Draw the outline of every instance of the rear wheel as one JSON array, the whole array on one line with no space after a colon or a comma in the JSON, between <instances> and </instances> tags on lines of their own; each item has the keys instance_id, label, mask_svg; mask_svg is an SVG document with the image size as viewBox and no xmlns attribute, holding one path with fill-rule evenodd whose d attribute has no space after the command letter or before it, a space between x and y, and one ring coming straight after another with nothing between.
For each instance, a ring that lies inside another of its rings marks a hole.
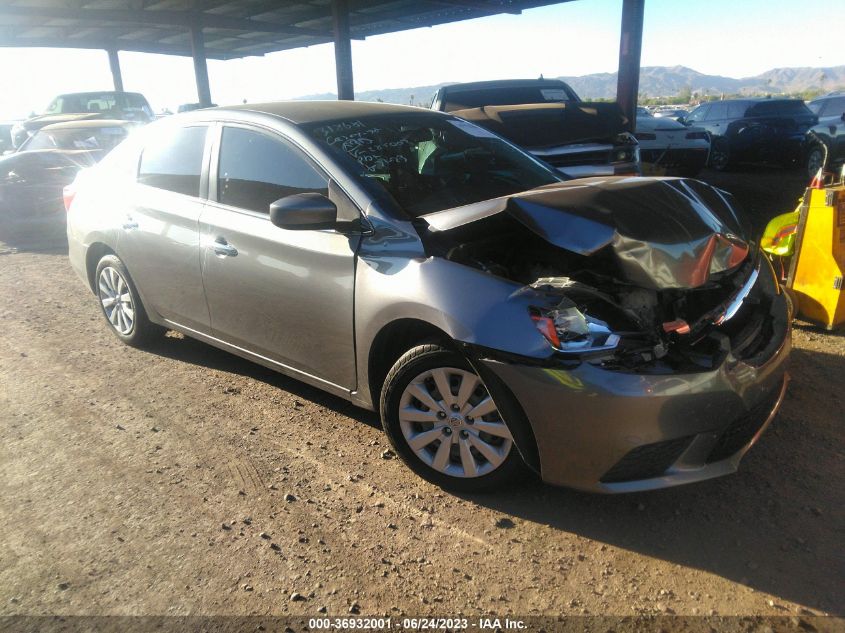
<instances>
[{"instance_id":1,"label":"rear wheel","mask_svg":"<svg viewBox=\"0 0 845 633\"><path fill-rule=\"evenodd\" d=\"M116 255L106 255L99 262L95 273L96 291L100 306L112 332L126 344L137 347L143 346L162 333L164 328L150 322L136 289L122 261Z\"/></svg>"},{"instance_id":2,"label":"rear wheel","mask_svg":"<svg viewBox=\"0 0 845 633\"><path fill-rule=\"evenodd\" d=\"M488 389L462 355L437 345L421 345L404 354L389 372L382 394L380 410L383 426L394 449L410 468L426 479L444 488L468 492L476 492L504 487L525 467L514 443L510 425L523 423L515 418L505 422ZM509 398L508 394L496 394L496 399Z\"/></svg>"},{"instance_id":3,"label":"rear wheel","mask_svg":"<svg viewBox=\"0 0 845 633\"><path fill-rule=\"evenodd\" d=\"M727 140L722 137L712 139L712 141L709 164L712 169L719 171L725 171L729 169L731 161L731 157L730 146Z\"/></svg>"}]
</instances>

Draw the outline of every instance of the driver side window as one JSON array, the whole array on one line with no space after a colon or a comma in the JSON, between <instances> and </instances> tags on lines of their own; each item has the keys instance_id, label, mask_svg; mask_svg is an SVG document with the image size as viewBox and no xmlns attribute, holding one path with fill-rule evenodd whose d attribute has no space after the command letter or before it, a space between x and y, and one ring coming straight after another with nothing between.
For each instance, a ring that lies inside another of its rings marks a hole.
<instances>
[{"instance_id":1,"label":"driver side window","mask_svg":"<svg viewBox=\"0 0 845 633\"><path fill-rule=\"evenodd\" d=\"M281 140L263 133L236 127L224 127L222 137L217 177L217 201L227 205L268 214L270 204L279 199L293 194L311 192L328 195L328 179L314 168L300 150Z\"/></svg>"}]
</instances>

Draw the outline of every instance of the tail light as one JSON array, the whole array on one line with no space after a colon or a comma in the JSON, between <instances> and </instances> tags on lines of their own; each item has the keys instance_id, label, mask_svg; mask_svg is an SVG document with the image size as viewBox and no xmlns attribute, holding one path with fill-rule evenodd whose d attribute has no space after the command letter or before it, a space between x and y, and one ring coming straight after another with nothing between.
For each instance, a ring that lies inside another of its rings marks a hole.
<instances>
[{"instance_id":1,"label":"tail light","mask_svg":"<svg viewBox=\"0 0 845 633\"><path fill-rule=\"evenodd\" d=\"M73 201L77 191L75 182L63 187L63 199L64 205L66 212L70 210L70 207Z\"/></svg>"}]
</instances>

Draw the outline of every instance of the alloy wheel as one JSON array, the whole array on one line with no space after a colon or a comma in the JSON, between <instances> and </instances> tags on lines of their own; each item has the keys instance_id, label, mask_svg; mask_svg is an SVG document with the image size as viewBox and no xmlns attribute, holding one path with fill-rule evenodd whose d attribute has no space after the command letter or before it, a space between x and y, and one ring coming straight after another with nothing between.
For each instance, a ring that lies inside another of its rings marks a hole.
<instances>
[{"instance_id":1,"label":"alloy wheel","mask_svg":"<svg viewBox=\"0 0 845 633\"><path fill-rule=\"evenodd\" d=\"M823 166L824 158L824 154L821 148L817 147L809 152L807 160L807 169L809 177L811 178L815 177L818 172Z\"/></svg>"},{"instance_id":2,"label":"alloy wheel","mask_svg":"<svg viewBox=\"0 0 845 633\"><path fill-rule=\"evenodd\" d=\"M477 375L471 371L450 367L439 367L422 372L409 382L401 395L398 414L401 431L410 449L426 464L440 473L461 478L481 477L494 471L504 463L513 447L513 438L488 391Z\"/></svg>"},{"instance_id":3,"label":"alloy wheel","mask_svg":"<svg viewBox=\"0 0 845 633\"><path fill-rule=\"evenodd\" d=\"M107 265L101 270L98 281L98 295L105 314L112 327L120 334L126 336L132 332L135 321L135 308L129 286L127 282L116 268Z\"/></svg>"}]
</instances>

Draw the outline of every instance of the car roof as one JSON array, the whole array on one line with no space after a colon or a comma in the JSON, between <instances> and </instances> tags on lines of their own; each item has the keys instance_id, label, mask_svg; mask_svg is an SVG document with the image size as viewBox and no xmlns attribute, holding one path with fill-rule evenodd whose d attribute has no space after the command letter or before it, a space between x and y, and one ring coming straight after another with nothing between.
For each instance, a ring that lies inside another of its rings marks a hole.
<instances>
[{"instance_id":1,"label":"car roof","mask_svg":"<svg viewBox=\"0 0 845 633\"><path fill-rule=\"evenodd\" d=\"M189 114L203 114L207 116L209 113L231 111L244 111L260 113L283 118L295 124L301 124L382 114L419 113L437 114L432 110L412 106L356 101L337 101L284 101L227 106L193 111Z\"/></svg>"},{"instance_id":2,"label":"car roof","mask_svg":"<svg viewBox=\"0 0 845 633\"><path fill-rule=\"evenodd\" d=\"M448 92L456 92L482 89L499 88L536 87L565 85L564 81L557 79L509 79L505 80L495 80L450 84L441 88Z\"/></svg>"},{"instance_id":3,"label":"car roof","mask_svg":"<svg viewBox=\"0 0 845 633\"><path fill-rule=\"evenodd\" d=\"M784 102L803 102L803 99L793 98L752 97L747 98L729 99L710 101L700 104L700 105L720 103L742 103L753 104L767 102L777 103Z\"/></svg>"},{"instance_id":4,"label":"car roof","mask_svg":"<svg viewBox=\"0 0 845 633\"><path fill-rule=\"evenodd\" d=\"M100 95L110 95L129 94L143 97L142 93L134 92L119 91L109 90L104 90L102 91L91 91L71 93L63 93L57 96L60 97L79 96Z\"/></svg>"},{"instance_id":5,"label":"car roof","mask_svg":"<svg viewBox=\"0 0 845 633\"><path fill-rule=\"evenodd\" d=\"M101 119L84 119L86 120L68 121L51 124L43 127L41 130L51 131L55 130L72 129L100 128L113 127L135 127L137 123L123 120Z\"/></svg>"}]
</instances>

